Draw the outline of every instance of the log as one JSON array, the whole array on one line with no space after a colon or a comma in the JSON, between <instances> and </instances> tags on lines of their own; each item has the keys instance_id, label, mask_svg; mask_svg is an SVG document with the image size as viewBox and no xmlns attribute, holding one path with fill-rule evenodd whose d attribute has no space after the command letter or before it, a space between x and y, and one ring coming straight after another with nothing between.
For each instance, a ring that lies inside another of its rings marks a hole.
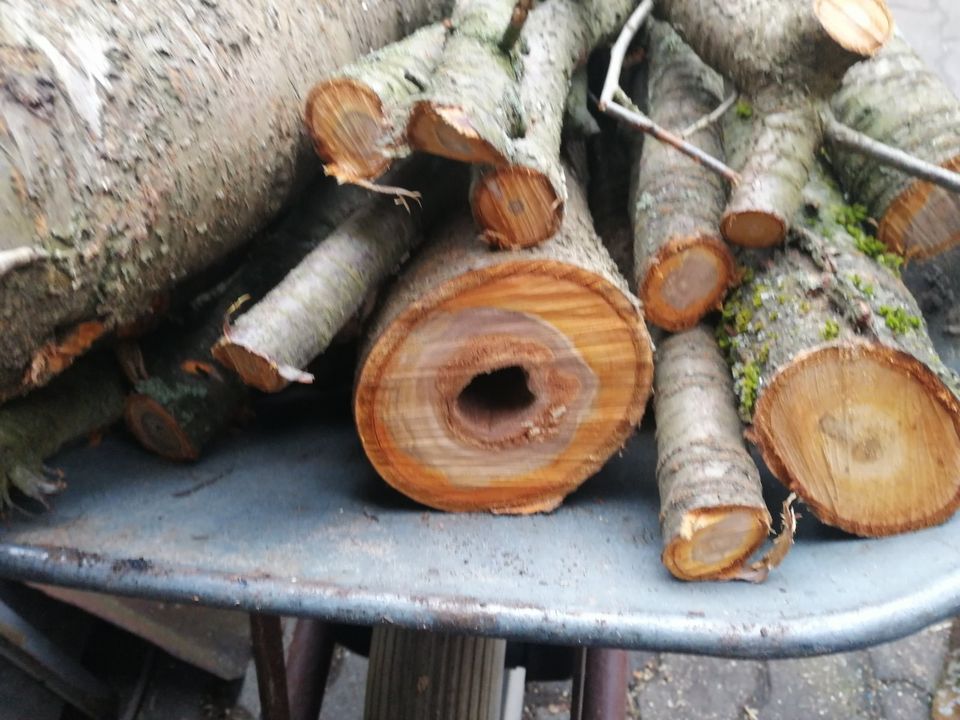
<instances>
[{"instance_id":1,"label":"log","mask_svg":"<svg viewBox=\"0 0 960 720\"><path fill-rule=\"evenodd\" d=\"M732 81L742 93L741 108L753 115L752 151L740 171L741 181L732 191L720 225L724 235L731 243L753 247L781 244L791 219L800 206L802 193L817 148L822 141L817 105L830 98L850 65L877 52L893 32L893 20L884 0L816 0L812 2L784 2L758 3L753 0L673 0L656 4L656 12L671 24L705 62Z\"/></svg>"},{"instance_id":2,"label":"log","mask_svg":"<svg viewBox=\"0 0 960 720\"><path fill-rule=\"evenodd\" d=\"M32 373L35 358L83 323L98 322L108 331L138 319L171 286L235 250L280 209L319 163L302 136L302 100L316 78L437 18L444 4L422 0L332 5L303 0L192 4L135 0L118 13L114 6L83 0L64 6L29 0L13 0L5 5L0 24L4 50L0 73L0 143L0 223L5 229L0 242L0 401L44 383L73 359L63 352L60 362Z\"/></svg>"},{"instance_id":3,"label":"log","mask_svg":"<svg viewBox=\"0 0 960 720\"><path fill-rule=\"evenodd\" d=\"M236 373L245 384L266 392L279 392L291 382L313 383L314 377L304 369L328 347L332 340L362 308L366 300L400 265L422 241L424 227L430 227L461 196L466 187L465 175L441 161L412 162L399 176L399 183L422 190L422 204L404 208L388 196L371 199L358 208L295 267L260 301L224 329L212 352L219 362Z\"/></svg>"},{"instance_id":4,"label":"log","mask_svg":"<svg viewBox=\"0 0 960 720\"><path fill-rule=\"evenodd\" d=\"M582 190L568 169L568 208L561 231L548 242L525 250L491 253L478 242L466 218L449 225L400 278L373 325L360 365L354 399L355 419L366 453L381 476L396 489L428 506L450 511L485 510L508 513L551 511L622 445L640 419L649 393L652 373L651 347L639 306L592 229Z\"/></svg>"},{"instance_id":5,"label":"log","mask_svg":"<svg viewBox=\"0 0 960 720\"><path fill-rule=\"evenodd\" d=\"M710 329L700 326L663 340L658 346L655 365L654 396L658 456L657 477L661 501L661 529L664 545L662 562L675 577L684 580L718 580L735 578L743 572L751 555L761 546L771 529L771 518L763 499L759 471L744 446L741 422L737 414L730 374Z\"/></svg>"},{"instance_id":6,"label":"log","mask_svg":"<svg viewBox=\"0 0 960 720\"><path fill-rule=\"evenodd\" d=\"M960 504L960 379L938 359L918 307L885 254L875 254L876 239L867 238L831 180L820 170L812 174L805 192L805 209L794 218L793 245L758 267L724 306L722 345L728 348L742 419L752 422L751 437L774 475L801 498L823 522L862 536L887 535L937 524L950 517Z\"/></svg>"},{"instance_id":7,"label":"log","mask_svg":"<svg viewBox=\"0 0 960 720\"><path fill-rule=\"evenodd\" d=\"M45 496L62 490L66 485L43 465L45 461L70 442L91 434L113 423L121 416L126 387L123 375L110 354L97 352L77 363L47 387L39 389L25 397L14 400L0 408L0 509L12 505L11 490L15 488L27 496L42 502Z\"/></svg>"},{"instance_id":8,"label":"log","mask_svg":"<svg viewBox=\"0 0 960 720\"><path fill-rule=\"evenodd\" d=\"M477 224L484 230L483 238L497 248L527 247L542 242L556 233L562 221L566 192L560 156L561 135L572 77L594 47L608 39L618 31L635 3L631 0L587 0L553 0L538 6L530 13L521 35L526 51L521 57L519 96L524 124L522 135L499 148L501 158L494 166L480 169L471 193L471 203ZM488 139L492 145L502 134L498 129L474 123L480 133L488 129L495 134Z\"/></svg>"},{"instance_id":9,"label":"log","mask_svg":"<svg viewBox=\"0 0 960 720\"><path fill-rule=\"evenodd\" d=\"M465 636L405 629L380 624L373 628L363 720L500 720L506 641L501 639Z\"/></svg>"},{"instance_id":10,"label":"log","mask_svg":"<svg viewBox=\"0 0 960 720\"><path fill-rule=\"evenodd\" d=\"M720 236L718 226L726 198L726 188L721 178L690 158L659 142L647 141L635 159L632 205L634 245L635 281L647 321L674 332L693 327L706 314L719 306L733 278L734 262L731 251ZM651 120L667 128L684 128L716 108L723 101L723 81L694 54L667 24L651 20L647 34L648 74L646 81L646 103ZM690 141L714 157L724 158L720 127L711 125L691 135Z\"/></svg>"},{"instance_id":11,"label":"log","mask_svg":"<svg viewBox=\"0 0 960 720\"><path fill-rule=\"evenodd\" d=\"M960 101L901 38L894 38L874 58L851 68L830 104L838 120L858 131L944 168L960 171ZM865 204L871 215L879 220L878 237L890 250L911 258L926 258L943 252L960 243L960 196L882 165L870 157L848 151L834 143L830 146L831 157L845 190Z\"/></svg>"},{"instance_id":12,"label":"log","mask_svg":"<svg viewBox=\"0 0 960 720\"><path fill-rule=\"evenodd\" d=\"M308 96L305 111L305 124L318 154L325 164L324 171L341 182L376 179L387 170L395 158L409 153L405 132L413 99L427 84L436 67L448 36L448 23L435 23L419 30L404 39L368 54L356 62L346 65L315 85Z\"/></svg>"}]
</instances>

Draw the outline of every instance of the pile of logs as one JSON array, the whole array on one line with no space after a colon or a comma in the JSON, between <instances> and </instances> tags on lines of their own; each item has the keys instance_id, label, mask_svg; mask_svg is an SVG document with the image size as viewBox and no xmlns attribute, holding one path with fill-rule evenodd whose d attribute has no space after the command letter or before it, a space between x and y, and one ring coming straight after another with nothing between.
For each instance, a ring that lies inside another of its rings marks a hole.
<instances>
[{"instance_id":1,"label":"pile of logs","mask_svg":"<svg viewBox=\"0 0 960 720\"><path fill-rule=\"evenodd\" d=\"M254 393L275 393L292 384L343 385L350 375L319 364L337 346L357 347L352 406L359 437L374 468L394 488L433 509L523 514L553 510L625 444L654 396L665 566L682 579L762 579L790 547L794 515L785 505L783 531L767 555L751 564L773 527L748 439L774 475L823 522L862 536L888 535L944 522L960 505L960 378L939 359L917 303L899 277L903 262L930 262L960 241L960 104L897 33L884 0L774 2L761 14L750 0L480 0L344 3L334 10L305 0L199 5L189 12L147 2L123 19L89 1L54 10L34 1L1 19L0 201L0 502L17 503L15 491L41 501L65 483L43 463L63 445L121 419L147 450L187 462L247 411ZM317 157L335 181L310 179ZM62 28L84 27L82 46Z\"/></svg>"}]
</instances>

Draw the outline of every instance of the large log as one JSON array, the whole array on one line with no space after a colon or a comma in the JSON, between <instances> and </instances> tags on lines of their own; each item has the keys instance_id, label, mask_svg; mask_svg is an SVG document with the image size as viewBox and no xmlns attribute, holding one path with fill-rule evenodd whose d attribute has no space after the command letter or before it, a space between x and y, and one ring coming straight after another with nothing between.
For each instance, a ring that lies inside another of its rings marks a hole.
<instances>
[{"instance_id":1,"label":"large log","mask_svg":"<svg viewBox=\"0 0 960 720\"><path fill-rule=\"evenodd\" d=\"M793 245L755 268L754 273L725 304L722 342L729 350L742 418L753 423L751 436L773 473L805 502L822 521L859 535L880 536L919 528L945 521L960 503L960 379L941 362L932 345L917 304L890 265L890 257L878 252L833 184L821 170L813 173L805 191L806 208L794 218Z\"/></svg>"},{"instance_id":2,"label":"large log","mask_svg":"<svg viewBox=\"0 0 960 720\"><path fill-rule=\"evenodd\" d=\"M43 383L69 363L69 356L47 366L43 361L79 323L95 321L108 330L146 313L157 294L236 248L285 203L300 178L317 168L316 157L303 140L302 100L317 77L405 34L441 13L444 4L419 0L371 3L353 1L336 5L300 0L186 4L140 0L117 7L87 0L53 4L29 0L9 0L0 17L0 141L0 319L0 400Z\"/></svg>"},{"instance_id":3,"label":"large log","mask_svg":"<svg viewBox=\"0 0 960 720\"><path fill-rule=\"evenodd\" d=\"M634 239L635 281L647 321L673 332L693 327L704 315L719 306L734 275L733 256L717 229L727 194L723 180L696 161L652 139L645 142L635 161L632 204ZM667 24L651 20L647 36L648 70L645 105L652 120L667 128L685 128L716 108L723 99L723 80L696 56ZM695 133L689 140L714 157L723 157L722 133L717 125L711 125Z\"/></svg>"},{"instance_id":4,"label":"large log","mask_svg":"<svg viewBox=\"0 0 960 720\"><path fill-rule=\"evenodd\" d=\"M851 67L830 104L841 122L869 136L948 169L960 171L960 101L901 38L894 38L874 58ZM942 252L960 243L960 196L880 164L875 159L832 145L831 156L845 189L853 196L865 203L870 213L879 220L878 239L893 251L910 257L923 258Z\"/></svg>"},{"instance_id":5,"label":"large log","mask_svg":"<svg viewBox=\"0 0 960 720\"><path fill-rule=\"evenodd\" d=\"M374 324L358 374L354 404L356 423L366 452L381 476L400 491L425 504L452 511L487 509L499 512L524 513L550 510L605 462L627 438L642 415L650 389L652 370L651 348L639 307L593 230L582 191L567 168L570 197L562 230L550 241L526 250L492 253L479 243L466 219L451 225L403 274Z\"/></svg>"},{"instance_id":6,"label":"large log","mask_svg":"<svg viewBox=\"0 0 960 720\"><path fill-rule=\"evenodd\" d=\"M656 12L669 21L701 58L736 85L743 95L742 108L753 114L752 151L740 171L741 181L732 191L720 226L727 240L744 246L769 246L779 244L785 236L790 220L800 206L802 191L822 137L816 108L836 90L845 71L856 62L875 53L886 42L894 26L884 0L818 0L798 2L758 2L754 0L672 0L656 3Z\"/></svg>"}]
</instances>

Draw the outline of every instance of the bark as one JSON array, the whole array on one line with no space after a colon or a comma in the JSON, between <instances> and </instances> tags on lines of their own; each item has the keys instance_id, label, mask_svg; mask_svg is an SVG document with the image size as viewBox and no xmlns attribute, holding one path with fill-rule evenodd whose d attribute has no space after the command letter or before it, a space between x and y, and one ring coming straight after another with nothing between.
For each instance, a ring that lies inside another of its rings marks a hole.
<instances>
[{"instance_id":1,"label":"bark","mask_svg":"<svg viewBox=\"0 0 960 720\"><path fill-rule=\"evenodd\" d=\"M404 186L421 189L423 196L422 206L405 207L398 205L392 197L378 197L365 203L321 242L262 299L227 327L213 352L220 362L238 374L244 383L266 392L277 392L292 382L313 382L313 376L304 371L308 364L325 350L333 339L362 308L366 300L400 265L422 241L424 228L429 228L450 206L455 206L466 185L461 173L451 166L437 162L413 162L399 177Z\"/></svg>"},{"instance_id":2,"label":"bark","mask_svg":"<svg viewBox=\"0 0 960 720\"><path fill-rule=\"evenodd\" d=\"M742 418L753 421L752 437L775 476L802 498L822 521L860 535L886 535L943 522L960 505L960 476L951 469L960 466L960 381L937 357L916 302L894 271L856 248L871 249L860 228L852 226L836 186L819 168L805 190L805 209L795 217L794 245L761 264L725 305L723 345L728 346ZM880 255L879 260L889 263L892 256Z\"/></svg>"},{"instance_id":3,"label":"bark","mask_svg":"<svg viewBox=\"0 0 960 720\"><path fill-rule=\"evenodd\" d=\"M733 277L733 256L717 230L727 193L722 179L695 161L658 142L645 142L643 152L635 159L632 206L634 245L635 279L647 321L674 332L692 327L707 313L719 306ZM668 25L651 20L647 41L648 53L647 106L650 119L667 128L683 128L715 109L723 100L723 81L692 52ZM689 139L707 153L722 160L723 152L720 129L714 125L697 132Z\"/></svg>"},{"instance_id":4,"label":"bark","mask_svg":"<svg viewBox=\"0 0 960 720\"><path fill-rule=\"evenodd\" d=\"M851 68L831 103L833 111L841 122L875 139L945 168L960 171L960 101L901 38L895 38L872 59ZM879 164L875 159L832 146L831 156L845 189L865 204L872 216L879 219L878 238L892 250L910 257L923 258L938 254L960 243L960 196Z\"/></svg>"},{"instance_id":5,"label":"bark","mask_svg":"<svg viewBox=\"0 0 960 720\"><path fill-rule=\"evenodd\" d=\"M341 68L312 88L306 102L305 121L316 151L324 162L324 172L343 182L374 179L386 171L394 158L410 153L405 134L413 99L427 84L436 67L448 36L449 26L445 23L434 23L397 42L368 54L356 62Z\"/></svg>"},{"instance_id":6,"label":"bark","mask_svg":"<svg viewBox=\"0 0 960 720\"><path fill-rule=\"evenodd\" d=\"M515 51L505 52L498 46L510 22L514 6L514 0L457 0L451 18L453 32L446 44L438 65L425 91L415 98L407 129L408 142L415 149L466 162L502 162L511 139L523 134L523 118L518 91L518 59Z\"/></svg>"},{"instance_id":7,"label":"bark","mask_svg":"<svg viewBox=\"0 0 960 720\"><path fill-rule=\"evenodd\" d=\"M504 146L500 152L502 158L496 167L482 169L470 196L474 215L488 242L499 248L527 247L541 242L556 233L562 221L566 191L560 156L562 128L573 75L594 47L608 39L619 30L635 4L629 0L592 0L585 2L570 0L552 0L537 7L530 13L520 40L525 45L519 89L519 97L525 123L522 136Z\"/></svg>"},{"instance_id":8,"label":"bark","mask_svg":"<svg viewBox=\"0 0 960 720\"><path fill-rule=\"evenodd\" d=\"M23 398L19 398L0 408L0 508L11 505L10 492L14 487L29 497L42 501L45 495L61 490L66 485L52 478L43 463L68 443L95 432L115 422L121 416L126 388L123 375L109 354L95 353L78 363L49 386L38 390Z\"/></svg>"},{"instance_id":9,"label":"bark","mask_svg":"<svg viewBox=\"0 0 960 720\"><path fill-rule=\"evenodd\" d=\"M360 366L354 400L355 418L366 453L384 480L419 502L442 509L524 513L551 510L620 447L642 415L651 381L651 348L638 305L593 230L580 186L569 182L570 199L562 230L550 241L522 251L491 253L478 243L466 219L449 225L401 276L373 324Z\"/></svg>"},{"instance_id":10,"label":"bark","mask_svg":"<svg viewBox=\"0 0 960 720\"><path fill-rule=\"evenodd\" d=\"M695 52L709 65L736 84L743 97L743 107L753 107L756 114L750 153L741 170L742 181L732 190L721 228L729 242L750 246L772 246L783 241L789 220L799 208L801 191L822 135L816 112L816 103L826 101L835 91L845 71L856 62L875 53L891 35L893 22L884 0L868 0L760 3L753 0L674 0L656 5L657 12L673 25Z\"/></svg>"},{"instance_id":11,"label":"bark","mask_svg":"<svg viewBox=\"0 0 960 720\"><path fill-rule=\"evenodd\" d=\"M300 178L314 171L316 159L302 140L302 98L318 76L433 19L442 8L425 0L401 0L397 3L349 3L336 8L306 0L186 5L138 0L122 10L84 0L53 5L32 0L4 0L0 22L0 148L0 221L6 230L0 242L0 312L5 328L0 340L0 400L48 380L53 371L24 376L38 350L81 322L98 321L108 329L136 320L165 289L235 249L285 203Z\"/></svg>"},{"instance_id":12,"label":"bark","mask_svg":"<svg viewBox=\"0 0 960 720\"><path fill-rule=\"evenodd\" d=\"M502 639L465 636L403 629L381 624L373 629L363 720L498 720L500 716L506 644Z\"/></svg>"},{"instance_id":13,"label":"bark","mask_svg":"<svg viewBox=\"0 0 960 720\"><path fill-rule=\"evenodd\" d=\"M657 475L661 501L661 530L664 543L663 562L674 576L686 580L731 579L739 574L770 532L771 519L763 499L759 471L744 446L741 423L736 410L730 374L710 330L701 326L671 337L660 343L656 354L654 390L658 456Z\"/></svg>"}]
</instances>

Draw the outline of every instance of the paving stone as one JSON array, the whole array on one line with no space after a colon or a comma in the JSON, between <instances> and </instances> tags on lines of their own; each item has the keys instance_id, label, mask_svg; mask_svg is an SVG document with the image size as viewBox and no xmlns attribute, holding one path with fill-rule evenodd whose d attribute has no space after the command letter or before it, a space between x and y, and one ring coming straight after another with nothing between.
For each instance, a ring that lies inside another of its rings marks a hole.
<instances>
[{"instance_id":1,"label":"paving stone","mask_svg":"<svg viewBox=\"0 0 960 720\"><path fill-rule=\"evenodd\" d=\"M760 720L808 720L819 717L848 720L873 720L870 696L871 680L866 669L866 657L856 653L820 657L772 661L768 662L769 683L765 702L756 704Z\"/></svg>"},{"instance_id":2,"label":"paving stone","mask_svg":"<svg viewBox=\"0 0 960 720\"><path fill-rule=\"evenodd\" d=\"M868 650L872 663L875 678L882 682L891 682L901 680L912 682L927 693L933 692L941 674L949 637L950 627L949 623L942 623L898 641L877 646Z\"/></svg>"},{"instance_id":3,"label":"paving stone","mask_svg":"<svg viewBox=\"0 0 960 720\"><path fill-rule=\"evenodd\" d=\"M884 720L925 720L929 718L930 708L930 699L929 694L909 684L897 682L880 688L878 692L878 702Z\"/></svg>"},{"instance_id":4,"label":"paving stone","mask_svg":"<svg viewBox=\"0 0 960 720\"><path fill-rule=\"evenodd\" d=\"M358 720L362 719L368 659L338 646L324 698L320 720Z\"/></svg>"}]
</instances>

